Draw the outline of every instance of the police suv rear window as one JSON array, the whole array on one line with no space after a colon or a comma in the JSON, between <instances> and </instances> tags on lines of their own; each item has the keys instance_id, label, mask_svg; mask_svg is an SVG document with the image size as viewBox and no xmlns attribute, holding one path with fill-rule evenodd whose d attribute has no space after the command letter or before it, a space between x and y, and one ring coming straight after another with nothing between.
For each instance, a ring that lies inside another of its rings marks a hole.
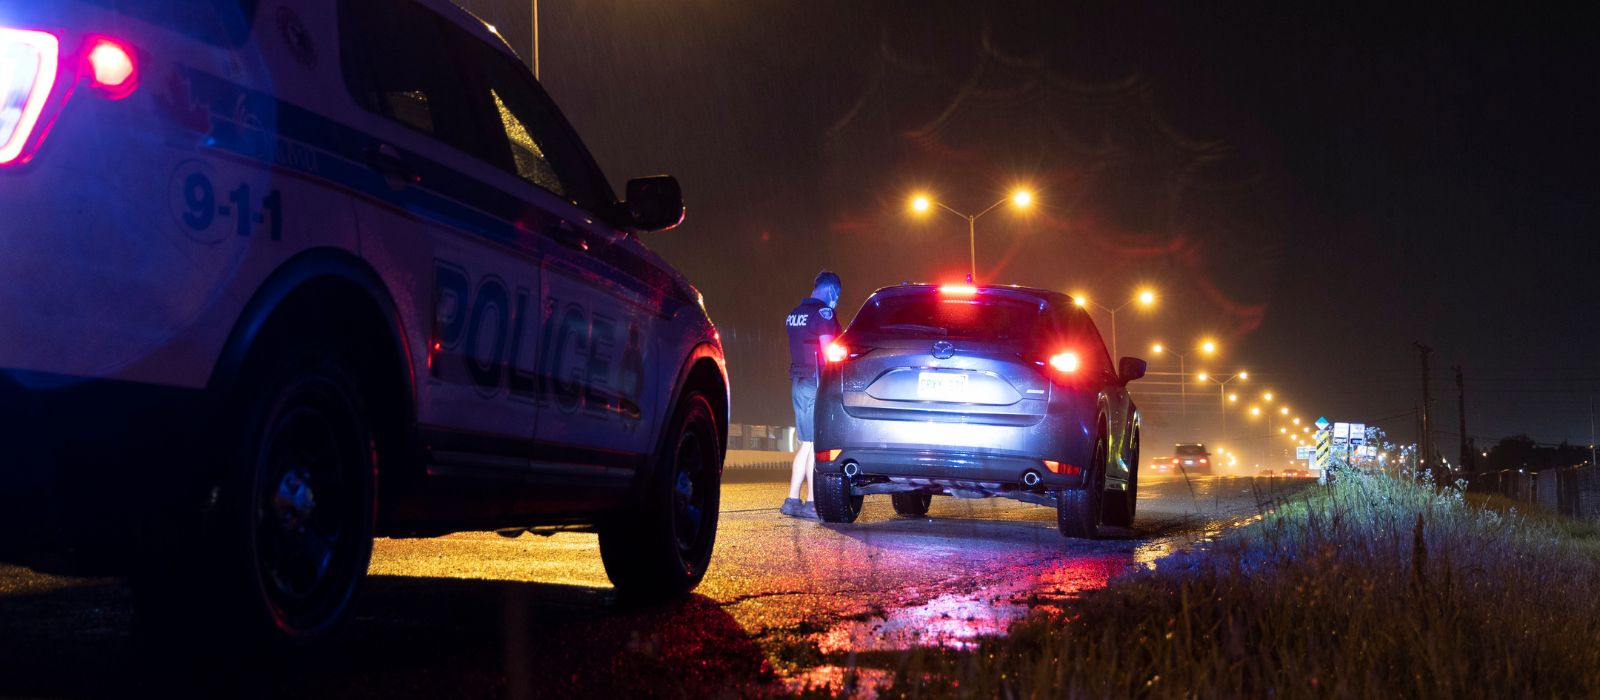
<instances>
[{"instance_id":1,"label":"police suv rear window","mask_svg":"<svg viewBox=\"0 0 1600 700\"><path fill-rule=\"evenodd\" d=\"M222 47L236 47L242 45L249 36L259 0L85 0L90 3L135 19L170 28L186 36Z\"/></svg>"}]
</instances>

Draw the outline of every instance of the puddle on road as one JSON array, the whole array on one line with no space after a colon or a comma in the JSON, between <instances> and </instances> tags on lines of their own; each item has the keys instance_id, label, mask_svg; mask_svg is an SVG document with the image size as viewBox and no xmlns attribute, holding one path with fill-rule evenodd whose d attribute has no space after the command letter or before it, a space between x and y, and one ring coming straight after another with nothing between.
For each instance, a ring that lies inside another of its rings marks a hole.
<instances>
[{"instance_id":1,"label":"puddle on road","mask_svg":"<svg viewBox=\"0 0 1600 700\"><path fill-rule=\"evenodd\" d=\"M1166 540L1145 544L1130 551L1091 554L1041 567L1031 566L1015 568L1021 577L968 592L942 594L920 603L896 607L879 616L863 620L846 620L815 636L820 651L825 654L868 651L902 651L917 647L940 646L955 649L970 649L980 637L1002 634L1039 604L1071 597L1082 591L1103 587L1109 579L1136 565L1149 565L1172 550L1174 543Z\"/></svg>"},{"instance_id":2,"label":"puddle on road","mask_svg":"<svg viewBox=\"0 0 1600 700\"><path fill-rule=\"evenodd\" d=\"M1201 531L1149 540L1129 550L1093 552L1047 564L1032 562L1007 567L1017 577L967 591L941 594L918 602L918 590L905 591L905 604L895 606L878 615L862 619L845 620L809 636L821 653L837 659L843 654L851 660L847 665L817 665L786 676L783 681L792 690L829 686L838 689L853 680L850 696L870 700L876 697L876 687L891 683L893 670L857 666L854 662L856 652L902 652L917 648L940 647L957 650L974 649L980 638L1005 634L1012 625L1036 609L1054 607L1084 591L1105 587L1110 579L1134 567L1155 567L1159 559L1179 550L1205 545L1227 529L1260 519L1259 515L1239 521L1209 523Z\"/></svg>"}]
</instances>

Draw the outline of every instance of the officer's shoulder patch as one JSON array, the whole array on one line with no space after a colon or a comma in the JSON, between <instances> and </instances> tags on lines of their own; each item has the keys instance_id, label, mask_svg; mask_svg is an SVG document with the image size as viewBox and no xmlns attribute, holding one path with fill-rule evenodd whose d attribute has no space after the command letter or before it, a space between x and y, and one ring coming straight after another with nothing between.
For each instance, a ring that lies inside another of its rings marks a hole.
<instances>
[{"instance_id":1,"label":"officer's shoulder patch","mask_svg":"<svg viewBox=\"0 0 1600 700\"><path fill-rule=\"evenodd\" d=\"M819 310L819 315L826 320L832 320L834 316L834 310L829 307L824 307Z\"/></svg>"}]
</instances>

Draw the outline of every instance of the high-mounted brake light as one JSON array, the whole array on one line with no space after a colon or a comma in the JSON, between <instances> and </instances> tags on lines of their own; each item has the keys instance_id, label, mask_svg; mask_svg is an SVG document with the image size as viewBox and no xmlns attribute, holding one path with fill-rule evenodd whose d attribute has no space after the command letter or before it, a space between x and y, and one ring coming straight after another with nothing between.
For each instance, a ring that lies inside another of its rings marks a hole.
<instances>
[{"instance_id":1,"label":"high-mounted brake light","mask_svg":"<svg viewBox=\"0 0 1600 700\"><path fill-rule=\"evenodd\" d=\"M1074 372L1078 369L1080 364L1078 356L1074 352L1068 351L1054 355L1049 358L1049 363L1055 370L1066 373Z\"/></svg>"},{"instance_id":2,"label":"high-mounted brake light","mask_svg":"<svg viewBox=\"0 0 1600 700\"><path fill-rule=\"evenodd\" d=\"M835 363L843 361L849 356L849 349L837 343L830 343L825 347L824 352L826 361L830 363Z\"/></svg>"},{"instance_id":3,"label":"high-mounted brake light","mask_svg":"<svg viewBox=\"0 0 1600 700\"><path fill-rule=\"evenodd\" d=\"M131 94L138 85L139 76L136 59L131 48L121 42L105 37L94 37L89 40L86 56L90 86L103 92L107 98L115 100L124 98Z\"/></svg>"},{"instance_id":4,"label":"high-mounted brake light","mask_svg":"<svg viewBox=\"0 0 1600 700\"><path fill-rule=\"evenodd\" d=\"M0 27L0 166L24 163L30 153L27 147L39 124L43 110L53 88L59 66L60 41L50 33Z\"/></svg>"},{"instance_id":5,"label":"high-mounted brake light","mask_svg":"<svg viewBox=\"0 0 1600 700\"><path fill-rule=\"evenodd\" d=\"M972 285L945 284L940 287L939 291L944 294L970 296L976 294L977 288Z\"/></svg>"}]
</instances>

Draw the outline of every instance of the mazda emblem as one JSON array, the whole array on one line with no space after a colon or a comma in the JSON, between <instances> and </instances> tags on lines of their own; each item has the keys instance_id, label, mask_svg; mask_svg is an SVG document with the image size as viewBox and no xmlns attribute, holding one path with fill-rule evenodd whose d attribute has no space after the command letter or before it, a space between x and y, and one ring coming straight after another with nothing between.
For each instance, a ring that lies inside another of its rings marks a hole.
<instances>
[{"instance_id":1,"label":"mazda emblem","mask_svg":"<svg viewBox=\"0 0 1600 700\"><path fill-rule=\"evenodd\" d=\"M950 342L941 340L934 343L930 354L937 359L950 359L954 354L954 346Z\"/></svg>"}]
</instances>

